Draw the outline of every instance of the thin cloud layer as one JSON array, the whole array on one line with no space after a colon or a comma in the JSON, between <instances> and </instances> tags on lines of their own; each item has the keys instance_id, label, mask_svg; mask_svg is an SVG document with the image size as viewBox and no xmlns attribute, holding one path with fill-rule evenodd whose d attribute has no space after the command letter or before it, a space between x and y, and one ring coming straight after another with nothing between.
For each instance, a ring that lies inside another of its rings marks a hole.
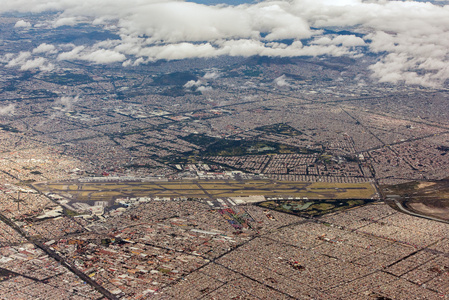
<instances>
[{"instance_id":1,"label":"thin cloud layer","mask_svg":"<svg viewBox=\"0 0 449 300\"><path fill-rule=\"evenodd\" d=\"M23 0L13 1L0 0L0 12L14 11L29 12L61 11L54 20L48 20L53 27L73 26L83 22L104 28L120 35L121 40L103 41L91 46L82 46L63 51L58 44L48 51L59 51L58 60L83 60L99 64L122 63L125 67L162 59L169 60L199 57L214 57L222 55L241 56L257 55L278 57L336 55L360 56L369 51L381 55L381 59L370 68L375 78L382 82L417 84L429 86L442 85L449 77L448 63L449 35L449 7L411 1L313 0L295 0L265 1L235 6L221 5L210 6L181 1L141 0L124 0L95 1L83 0L33 1ZM26 68L36 65L41 69L45 62L34 58L18 66ZM31 54L48 54L43 47ZM27 24L25 20L19 24Z\"/></svg>"}]
</instances>

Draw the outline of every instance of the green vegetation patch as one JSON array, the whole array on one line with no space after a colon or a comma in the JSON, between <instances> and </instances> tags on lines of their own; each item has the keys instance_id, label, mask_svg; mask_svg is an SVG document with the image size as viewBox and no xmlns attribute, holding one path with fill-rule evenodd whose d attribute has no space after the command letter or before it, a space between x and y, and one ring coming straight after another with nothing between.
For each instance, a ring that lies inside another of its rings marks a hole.
<instances>
[{"instance_id":1,"label":"green vegetation patch","mask_svg":"<svg viewBox=\"0 0 449 300\"><path fill-rule=\"evenodd\" d=\"M187 89L182 86L175 86L166 89L158 93L160 95L172 97L181 97L187 94L201 95L201 92L192 90L193 89Z\"/></svg>"},{"instance_id":2,"label":"green vegetation patch","mask_svg":"<svg viewBox=\"0 0 449 300\"><path fill-rule=\"evenodd\" d=\"M157 86L164 85L166 86L171 85L179 85L183 86L184 85L189 81L194 80L194 81L199 80L197 76L189 72L173 72L175 73L163 74L153 78L153 85L159 85Z\"/></svg>"},{"instance_id":3,"label":"green vegetation patch","mask_svg":"<svg viewBox=\"0 0 449 300\"><path fill-rule=\"evenodd\" d=\"M13 127L8 125L4 125L0 124L0 129L2 130L11 132L16 133L20 132L20 131Z\"/></svg>"},{"instance_id":4,"label":"green vegetation patch","mask_svg":"<svg viewBox=\"0 0 449 300\"><path fill-rule=\"evenodd\" d=\"M42 78L42 80L53 83L61 85L76 85L85 84L93 82L93 79L89 76L85 74L80 74L72 73L66 72L68 73L58 74L50 74Z\"/></svg>"},{"instance_id":5,"label":"green vegetation patch","mask_svg":"<svg viewBox=\"0 0 449 300\"><path fill-rule=\"evenodd\" d=\"M215 137L211 137L203 134L191 134L189 135L181 138L184 140L190 143L200 146L205 147L210 145L216 143L222 139L220 139Z\"/></svg>"},{"instance_id":6,"label":"green vegetation patch","mask_svg":"<svg viewBox=\"0 0 449 300\"><path fill-rule=\"evenodd\" d=\"M164 274L168 274L172 271L169 269L160 267L159 269L158 267L158 271Z\"/></svg>"},{"instance_id":7,"label":"green vegetation patch","mask_svg":"<svg viewBox=\"0 0 449 300\"><path fill-rule=\"evenodd\" d=\"M81 33L73 32L67 33L67 32L56 34L50 38L50 42L55 43L73 43L86 42L86 40L90 41L90 42L94 41L115 40L120 39L120 36L106 31L93 31L89 32L79 32ZM64 29L62 26L60 29Z\"/></svg>"},{"instance_id":8,"label":"green vegetation patch","mask_svg":"<svg viewBox=\"0 0 449 300\"><path fill-rule=\"evenodd\" d=\"M256 205L261 207L271 209L276 211L283 212L300 216L305 217L313 217L322 215L366 204L375 201L370 199L350 200L340 199L342 200L334 200L316 201L306 200L275 200L262 202Z\"/></svg>"},{"instance_id":9,"label":"green vegetation patch","mask_svg":"<svg viewBox=\"0 0 449 300\"><path fill-rule=\"evenodd\" d=\"M302 135L303 133L287 124L283 123L278 123L280 124L275 124L263 126L255 128L255 130L262 131L266 133L277 134L285 135L290 136L295 136Z\"/></svg>"},{"instance_id":10,"label":"green vegetation patch","mask_svg":"<svg viewBox=\"0 0 449 300\"><path fill-rule=\"evenodd\" d=\"M204 135L198 135L192 134L183 138L185 140L196 145L203 147L200 153L203 156L239 156L259 154L292 154L297 153L306 154L315 153L316 151L305 148L301 148L269 141L251 140L241 140L223 139L211 137Z\"/></svg>"},{"instance_id":11,"label":"green vegetation patch","mask_svg":"<svg viewBox=\"0 0 449 300\"><path fill-rule=\"evenodd\" d=\"M73 210L69 209L65 207L63 209L63 213L68 216L72 217L80 215L81 214Z\"/></svg>"},{"instance_id":12,"label":"green vegetation patch","mask_svg":"<svg viewBox=\"0 0 449 300\"><path fill-rule=\"evenodd\" d=\"M259 76L264 72L260 71L262 70L249 68L244 70L243 71L243 75L246 76L251 77L255 77Z\"/></svg>"}]
</instances>

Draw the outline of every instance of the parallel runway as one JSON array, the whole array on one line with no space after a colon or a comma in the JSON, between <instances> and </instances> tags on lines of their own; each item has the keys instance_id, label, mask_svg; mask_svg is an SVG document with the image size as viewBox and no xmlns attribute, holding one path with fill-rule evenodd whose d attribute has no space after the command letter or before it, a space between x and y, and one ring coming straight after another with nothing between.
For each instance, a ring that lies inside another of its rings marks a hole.
<instances>
[{"instance_id":1,"label":"parallel runway","mask_svg":"<svg viewBox=\"0 0 449 300\"><path fill-rule=\"evenodd\" d=\"M374 186L370 183L320 183L267 180L245 180L241 181L229 180L195 180L143 182L133 181L108 181L102 182L84 182L74 181L39 183L34 184L35 188L44 193L52 193L78 201L108 201L123 197L163 197L176 198L180 197L213 199L223 197L240 197L258 195L269 197L306 197L310 199L370 199L376 192Z\"/></svg>"}]
</instances>

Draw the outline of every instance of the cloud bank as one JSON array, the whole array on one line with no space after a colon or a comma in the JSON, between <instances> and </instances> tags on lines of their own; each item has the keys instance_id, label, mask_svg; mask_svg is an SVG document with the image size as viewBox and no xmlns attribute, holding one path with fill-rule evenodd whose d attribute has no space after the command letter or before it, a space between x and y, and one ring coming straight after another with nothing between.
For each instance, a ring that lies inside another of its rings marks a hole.
<instances>
[{"instance_id":1,"label":"cloud bank","mask_svg":"<svg viewBox=\"0 0 449 300\"><path fill-rule=\"evenodd\" d=\"M369 51L381 55L381 59L370 68L377 79L382 82L417 84L431 86L442 85L449 77L449 6L440 6L422 2L374 0L370 1L356 0L273 0L235 6L222 5L208 6L190 2L166 0L100 0L96 1L82 0L35 0L31 2L27 0L8 1L0 0L0 12L14 11L29 12L60 11L55 20L50 20L53 27L66 26L88 23L113 31L120 36L120 40L103 41L88 47L81 46L59 52L57 60L83 60L99 64L121 62L125 67L162 59L169 60L197 57L214 57L222 55L241 56L259 55L277 57L310 56L328 55L333 56L360 56ZM45 61L33 59L25 68L36 65L41 69ZM25 25L27 21L22 19L16 25ZM47 53L42 49L32 53Z\"/></svg>"}]
</instances>

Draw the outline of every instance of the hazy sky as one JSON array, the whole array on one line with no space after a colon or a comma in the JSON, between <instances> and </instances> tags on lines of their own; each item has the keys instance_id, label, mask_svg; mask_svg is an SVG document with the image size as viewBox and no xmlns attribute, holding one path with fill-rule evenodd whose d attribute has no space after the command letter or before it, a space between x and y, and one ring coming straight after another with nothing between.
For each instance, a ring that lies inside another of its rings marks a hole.
<instances>
[{"instance_id":1,"label":"hazy sky","mask_svg":"<svg viewBox=\"0 0 449 300\"><path fill-rule=\"evenodd\" d=\"M258 1L254 1L248 0L250 1L234 0L196 0L194 1L188 1L190 2L194 2L200 4L213 5L220 4L237 5L249 3L254 3Z\"/></svg>"},{"instance_id":2,"label":"hazy sky","mask_svg":"<svg viewBox=\"0 0 449 300\"><path fill-rule=\"evenodd\" d=\"M228 0L226 5L214 0L194 2L150 0L18 0L14 1L0 0L0 11L40 12L51 11L59 12L46 21L37 23L30 19L24 18L17 21L14 28L19 32L34 28L54 28L65 25L74 26L80 23L98 26L119 35L121 39L102 41L94 45L78 46L64 44L42 45L31 51L3 55L2 61L8 66L25 69L38 68L49 71L57 66L57 60L85 60L100 64L120 62L125 66L140 64L161 59L181 59L195 57L215 57L221 55L244 56L260 55L269 56L317 56L322 55L339 56L343 55L360 57L370 52L383 54L381 60L371 67L374 77L385 82L405 82L409 84L440 85L449 78L449 6L411 1L311 0L271 1L250 2L238 5L241 1ZM336 34L339 30L348 30L354 34ZM331 28L334 32L324 31Z\"/></svg>"}]
</instances>

